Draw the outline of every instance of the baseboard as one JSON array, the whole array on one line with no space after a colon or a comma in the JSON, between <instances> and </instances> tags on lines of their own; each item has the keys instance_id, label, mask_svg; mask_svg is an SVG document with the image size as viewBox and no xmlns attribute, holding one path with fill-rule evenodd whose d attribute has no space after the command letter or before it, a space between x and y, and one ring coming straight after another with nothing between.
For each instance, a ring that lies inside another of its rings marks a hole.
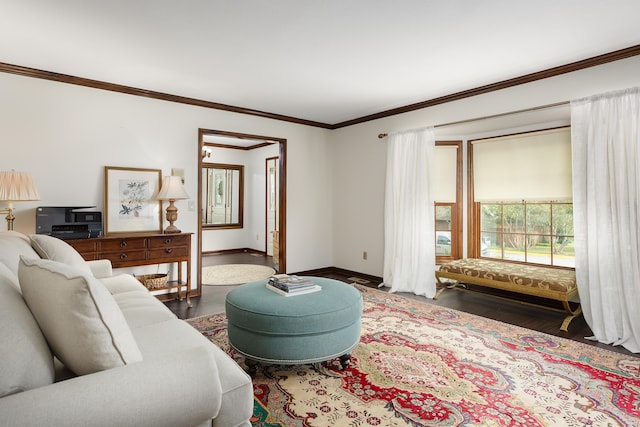
<instances>
[{"instance_id":1,"label":"baseboard","mask_svg":"<svg viewBox=\"0 0 640 427\"><path fill-rule=\"evenodd\" d=\"M237 248L235 249L230 249L211 251L203 251L202 254L203 256L214 255L232 254L237 253L253 253L262 255L266 257L266 252L255 249L249 248Z\"/></svg>"},{"instance_id":2,"label":"baseboard","mask_svg":"<svg viewBox=\"0 0 640 427\"><path fill-rule=\"evenodd\" d=\"M383 280L381 277L366 274L344 269L335 267L325 267L325 268L302 271L293 273L299 275L312 275L319 276L340 275L354 282L368 287L377 288Z\"/></svg>"}]
</instances>

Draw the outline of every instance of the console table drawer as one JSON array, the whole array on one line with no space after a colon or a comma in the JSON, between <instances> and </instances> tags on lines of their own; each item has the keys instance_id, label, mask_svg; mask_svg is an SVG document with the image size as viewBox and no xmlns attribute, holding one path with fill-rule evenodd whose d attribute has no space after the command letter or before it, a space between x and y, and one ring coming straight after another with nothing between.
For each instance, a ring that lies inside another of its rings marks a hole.
<instances>
[{"instance_id":1,"label":"console table drawer","mask_svg":"<svg viewBox=\"0 0 640 427\"><path fill-rule=\"evenodd\" d=\"M149 238L149 245L150 249L165 248L180 246L188 246L190 241L190 235L177 235L175 236L163 236L153 237Z\"/></svg>"},{"instance_id":2,"label":"console table drawer","mask_svg":"<svg viewBox=\"0 0 640 427\"><path fill-rule=\"evenodd\" d=\"M170 247L158 249L153 249L149 250L149 259L169 259L178 257L183 258L188 255L188 247L184 246L179 246L177 247Z\"/></svg>"},{"instance_id":3,"label":"console table drawer","mask_svg":"<svg viewBox=\"0 0 640 427\"><path fill-rule=\"evenodd\" d=\"M95 240L88 239L79 240L67 241L76 250L81 253L93 253L97 251L97 246Z\"/></svg>"},{"instance_id":4,"label":"console table drawer","mask_svg":"<svg viewBox=\"0 0 640 427\"><path fill-rule=\"evenodd\" d=\"M83 239L81 240L74 240L72 241L68 240L67 242L82 256L84 260L89 261L95 260L99 259L98 251L96 241L87 239Z\"/></svg>"},{"instance_id":5,"label":"console table drawer","mask_svg":"<svg viewBox=\"0 0 640 427\"><path fill-rule=\"evenodd\" d=\"M111 261L114 268L120 267L119 266L124 263L143 261L147 260L146 253L145 251L141 251L131 250L133 251L109 252L101 252L99 256L103 259L107 259Z\"/></svg>"},{"instance_id":6,"label":"console table drawer","mask_svg":"<svg viewBox=\"0 0 640 427\"><path fill-rule=\"evenodd\" d=\"M123 238L109 239L105 238L100 241L100 252L106 252L127 251L145 249L147 239L143 238L138 238L133 237L129 238Z\"/></svg>"}]
</instances>

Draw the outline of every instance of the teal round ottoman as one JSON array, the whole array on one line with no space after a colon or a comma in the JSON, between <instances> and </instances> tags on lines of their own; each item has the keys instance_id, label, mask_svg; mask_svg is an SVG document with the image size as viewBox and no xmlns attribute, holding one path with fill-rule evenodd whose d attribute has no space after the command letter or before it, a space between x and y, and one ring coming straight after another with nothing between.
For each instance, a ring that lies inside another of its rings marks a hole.
<instances>
[{"instance_id":1,"label":"teal round ottoman","mask_svg":"<svg viewBox=\"0 0 640 427\"><path fill-rule=\"evenodd\" d=\"M267 279L239 286L228 293L225 302L229 342L233 349L245 357L250 373L254 374L257 361L272 364L314 364L340 357L343 370L348 365L351 351L356 347L360 340L362 305L362 296L356 288L343 282L327 278L307 277L323 288L319 291L302 295L282 296L266 288Z\"/></svg>"}]
</instances>

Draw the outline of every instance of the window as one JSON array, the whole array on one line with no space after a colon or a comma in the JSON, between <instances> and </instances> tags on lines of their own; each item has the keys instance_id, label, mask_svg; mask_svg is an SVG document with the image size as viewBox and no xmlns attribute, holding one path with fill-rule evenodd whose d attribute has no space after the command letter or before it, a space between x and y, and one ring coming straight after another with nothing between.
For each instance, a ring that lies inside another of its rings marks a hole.
<instances>
[{"instance_id":1,"label":"window","mask_svg":"<svg viewBox=\"0 0 640 427\"><path fill-rule=\"evenodd\" d=\"M452 228L453 210L456 204L436 204L435 211L436 247L436 257L451 257L452 253L452 239L453 235L452 231L453 227Z\"/></svg>"},{"instance_id":2,"label":"window","mask_svg":"<svg viewBox=\"0 0 640 427\"><path fill-rule=\"evenodd\" d=\"M435 153L435 177L436 187L434 192L435 208L435 220L436 262L440 263L461 257L461 244L462 230L459 223L461 217L462 201L461 189L462 171L462 143L458 141L449 141L445 142L436 142Z\"/></svg>"},{"instance_id":3,"label":"window","mask_svg":"<svg viewBox=\"0 0 640 427\"><path fill-rule=\"evenodd\" d=\"M472 233L469 240L469 256L483 257L570 268L575 266L573 243L573 218L571 168L571 142L570 127L545 130L471 141L469 145L470 167L469 181L470 195L473 208L470 213L469 229Z\"/></svg>"},{"instance_id":4,"label":"window","mask_svg":"<svg viewBox=\"0 0 640 427\"><path fill-rule=\"evenodd\" d=\"M573 207L571 202L524 202L504 202L478 203L480 222L480 228L479 237L482 257L518 261L528 263L567 267L575 267L573 225Z\"/></svg>"}]
</instances>

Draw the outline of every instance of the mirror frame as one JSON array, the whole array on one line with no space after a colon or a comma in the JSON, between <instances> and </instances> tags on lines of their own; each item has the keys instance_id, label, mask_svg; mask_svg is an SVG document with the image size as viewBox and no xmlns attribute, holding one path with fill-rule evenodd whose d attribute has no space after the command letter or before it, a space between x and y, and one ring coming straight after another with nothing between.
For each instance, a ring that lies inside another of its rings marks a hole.
<instances>
[{"instance_id":1,"label":"mirror frame","mask_svg":"<svg viewBox=\"0 0 640 427\"><path fill-rule=\"evenodd\" d=\"M206 169L219 169L230 170L239 172L238 193L238 221L229 223L218 224L214 223L206 223L202 222L201 225L203 229L232 229L243 228L244 212L244 166L242 165L225 164L215 163L203 163L201 166L201 173ZM204 196L205 185L203 185L202 191ZM208 200L208 195L202 199L204 200Z\"/></svg>"}]
</instances>

